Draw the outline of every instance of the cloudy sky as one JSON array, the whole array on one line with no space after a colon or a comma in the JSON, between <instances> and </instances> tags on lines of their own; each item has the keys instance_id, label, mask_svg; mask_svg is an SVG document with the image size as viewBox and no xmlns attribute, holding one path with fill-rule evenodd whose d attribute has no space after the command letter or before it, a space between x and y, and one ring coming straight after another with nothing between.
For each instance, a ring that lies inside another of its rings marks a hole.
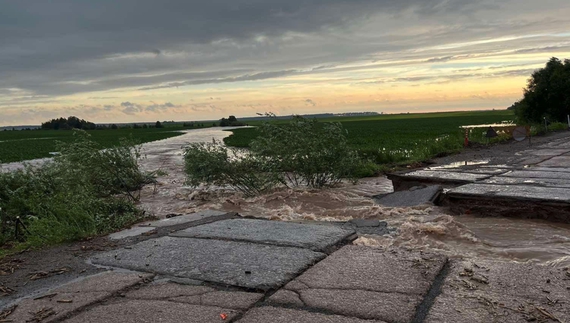
<instances>
[{"instance_id":1,"label":"cloudy sky","mask_svg":"<svg viewBox=\"0 0 570 323\"><path fill-rule=\"evenodd\" d=\"M0 5L0 125L35 124L53 117L74 115L96 122L217 119L227 115L248 116L270 111L278 114L361 111L404 112L505 108L520 97L528 75L551 57L570 58L570 1L566 0L250 0L74 0L1 0Z\"/></svg>"}]
</instances>

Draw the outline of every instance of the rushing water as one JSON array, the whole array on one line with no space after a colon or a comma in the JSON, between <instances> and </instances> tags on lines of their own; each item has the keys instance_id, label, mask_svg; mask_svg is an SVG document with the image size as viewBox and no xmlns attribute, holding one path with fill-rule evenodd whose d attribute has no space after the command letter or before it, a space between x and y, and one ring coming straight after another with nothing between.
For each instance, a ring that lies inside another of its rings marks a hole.
<instances>
[{"instance_id":1,"label":"rushing water","mask_svg":"<svg viewBox=\"0 0 570 323\"><path fill-rule=\"evenodd\" d=\"M142 145L146 157L141 164L145 170L165 170L168 175L160 176L156 187L148 186L142 194L142 207L161 218L170 213L185 213L208 209L238 212L243 215L286 221L305 220L328 221L344 221L354 218L380 219L385 221L396 230L388 236L367 236L358 239L355 243L375 247L397 246L442 252L452 257L478 257L539 262L555 266L570 266L570 225L534 220L507 218L486 218L469 215L451 216L446 209L435 206L426 206L407 208L387 208L375 204L370 196L393 191L392 183L384 177L362 179L357 185L344 183L338 187L321 190L301 189L283 189L253 198L245 198L239 193L225 187L215 187L195 189L184 185L182 148L190 142L206 142L223 139L231 133L218 128L190 130L184 135Z\"/></svg>"}]
</instances>

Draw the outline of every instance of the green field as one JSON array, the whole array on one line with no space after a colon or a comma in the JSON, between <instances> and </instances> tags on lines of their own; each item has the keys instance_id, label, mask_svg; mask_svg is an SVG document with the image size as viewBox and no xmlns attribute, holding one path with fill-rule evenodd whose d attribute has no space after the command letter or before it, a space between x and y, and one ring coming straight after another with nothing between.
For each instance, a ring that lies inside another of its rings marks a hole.
<instances>
[{"instance_id":1,"label":"green field","mask_svg":"<svg viewBox=\"0 0 570 323\"><path fill-rule=\"evenodd\" d=\"M463 145L463 131L458 128L463 125L499 123L515 118L512 111L502 110L498 111L481 111L411 114L385 115L358 117L344 117L321 119L322 122L340 122L347 131L349 145L359 151L361 155L379 164L411 162L426 160L439 155L447 154L459 151ZM258 136L256 128L232 129L233 134L225 140L226 144L235 147L247 147L251 141ZM471 134L471 140L481 141L485 140L480 132ZM277 123L286 123L286 120L278 120ZM250 122L252 126L261 122Z\"/></svg>"},{"instance_id":2,"label":"green field","mask_svg":"<svg viewBox=\"0 0 570 323\"><path fill-rule=\"evenodd\" d=\"M73 131L67 130L22 130L20 131L0 131L0 163L14 162L46 157L51 157L50 152L56 152L56 141L69 142L73 140ZM175 127L137 129L127 128L103 130L96 130L88 131L92 139L106 148L118 144L121 138L132 138L140 143L148 142L176 136L181 134L180 130L185 129L180 126Z\"/></svg>"}]
</instances>

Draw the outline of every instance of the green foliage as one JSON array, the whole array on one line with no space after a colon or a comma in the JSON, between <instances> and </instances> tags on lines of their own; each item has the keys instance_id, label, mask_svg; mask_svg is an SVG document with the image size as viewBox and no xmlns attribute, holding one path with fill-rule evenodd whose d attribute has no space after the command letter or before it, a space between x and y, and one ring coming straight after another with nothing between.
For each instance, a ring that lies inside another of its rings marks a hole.
<instances>
[{"instance_id":1,"label":"green foliage","mask_svg":"<svg viewBox=\"0 0 570 323\"><path fill-rule=\"evenodd\" d=\"M52 161L40 168L27 167L23 170L0 173L0 246L12 241L16 238L16 222L22 221L28 232L22 231L24 226L18 225L21 234L17 238L32 246L38 246L83 238L116 230L141 219L144 215L133 205L137 198L136 190L140 189L144 184L153 180L152 174L143 174L138 167L139 152L131 142L124 141L121 145L102 150L98 144L90 140L87 133L80 131L75 133L75 139L71 144L62 145L61 154Z\"/></svg>"},{"instance_id":2,"label":"green foliage","mask_svg":"<svg viewBox=\"0 0 570 323\"><path fill-rule=\"evenodd\" d=\"M73 131L39 130L32 131L0 131L0 163L13 162L38 158L51 157L51 152L57 152L57 142L71 143L74 139ZM182 130L182 127L171 127L140 129L110 127L115 130L101 131L95 130L87 131L91 136L91 140L96 142L106 149L120 144L120 138L124 138L131 137L142 143L163 139L180 135L184 133L175 130Z\"/></svg>"},{"instance_id":3,"label":"green foliage","mask_svg":"<svg viewBox=\"0 0 570 323\"><path fill-rule=\"evenodd\" d=\"M248 196L256 195L278 186L294 186L305 185L316 188L333 185L345 178L354 179L357 172L370 172L370 165L363 162L354 151L348 147L344 130L340 124L334 123L321 124L314 120L296 118L286 125L279 125L269 122L263 124L259 130L261 136L253 141L249 150L239 150L231 149L218 142L197 144L191 144L185 151L186 172L189 184L196 186L202 183L217 185L229 185L241 191Z\"/></svg>"},{"instance_id":4,"label":"green foliage","mask_svg":"<svg viewBox=\"0 0 570 323\"><path fill-rule=\"evenodd\" d=\"M188 184L196 187L203 183L210 185L224 186L228 185L242 192L248 196L252 196L257 195L278 185L281 180L270 167L272 166L264 161L266 160L258 158L249 152L240 152L229 148L223 145L219 142L215 141L211 143L193 143L188 146L185 151L185 168L187 175Z\"/></svg>"},{"instance_id":5,"label":"green foliage","mask_svg":"<svg viewBox=\"0 0 570 323\"><path fill-rule=\"evenodd\" d=\"M345 131L340 123L320 123L315 119L310 120L300 117L296 117L290 123L280 126L270 122L264 123L259 129L260 136L251 143L251 151L256 155L267 159L270 164L276 165L277 171L284 173L287 177L288 182L297 185L305 185L318 188L336 184L344 178L353 178L354 169L360 162L357 154L348 147Z\"/></svg>"},{"instance_id":6,"label":"green foliage","mask_svg":"<svg viewBox=\"0 0 570 323\"><path fill-rule=\"evenodd\" d=\"M339 121L347 132L347 145L358 152L364 160L370 160L380 164L406 163L426 160L434 157L454 153L463 148L463 132L458 128L463 125L498 123L504 121L513 119L513 112L505 110L496 111L411 114L385 115L361 117L340 117L320 120L326 122ZM223 140L227 145L235 147L249 147L254 140L260 136L259 127L230 130L234 133ZM473 141L486 142L486 138L481 134L474 134L469 138Z\"/></svg>"},{"instance_id":7,"label":"green foliage","mask_svg":"<svg viewBox=\"0 0 570 323\"><path fill-rule=\"evenodd\" d=\"M514 104L515 112L519 122L530 123L541 123L545 117L549 120L562 122L566 121L567 115L570 114L570 60L566 59L563 64L558 58L553 57L547 63L545 67L534 72L531 76L524 91L524 98Z\"/></svg>"}]
</instances>

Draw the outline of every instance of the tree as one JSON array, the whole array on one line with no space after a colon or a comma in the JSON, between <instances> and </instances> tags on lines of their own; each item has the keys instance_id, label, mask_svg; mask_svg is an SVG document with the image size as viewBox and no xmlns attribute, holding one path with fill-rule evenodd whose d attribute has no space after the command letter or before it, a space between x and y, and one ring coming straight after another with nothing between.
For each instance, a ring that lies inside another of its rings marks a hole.
<instances>
[{"instance_id":1,"label":"tree","mask_svg":"<svg viewBox=\"0 0 570 323\"><path fill-rule=\"evenodd\" d=\"M564 122L570 113L570 60L566 59L563 64L558 58L553 57L549 60L544 68L535 71L531 76L524 91L524 97L519 101L514 104L515 113L520 122L533 123L541 122L545 117L551 121L557 121Z\"/></svg>"},{"instance_id":2,"label":"tree","mask_svg":"<svg viewBox=\"0 0 570 323\"><path fill-rule=\"evenodd\" d=\"M156 121L155 126L155 128L163 128L163 126L160 121Z\"/></svg>"}]
</instances>

